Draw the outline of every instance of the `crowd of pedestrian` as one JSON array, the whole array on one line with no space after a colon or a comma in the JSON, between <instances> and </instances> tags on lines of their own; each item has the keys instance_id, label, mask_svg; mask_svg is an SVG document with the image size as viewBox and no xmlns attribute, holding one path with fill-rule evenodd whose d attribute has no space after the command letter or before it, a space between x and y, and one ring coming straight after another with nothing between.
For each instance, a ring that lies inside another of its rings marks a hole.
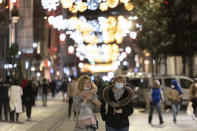
<instances>
[{"instance_id":1,"label":"crowd of pedestrian","mask_svg":"<svg viewBox=\"0 0 197 131\"><path fill-rule=\"evenodd\" d=\"M105 87L101 78L97 76L93 80L87 75L82 75L77 79L73 76L64 80L60 86L57 81L53 80L52 79L50 83L46 78L40 81L32 80L23 80L21 83L17 80L12 80L7 76L4 82L3 79L0 75L0 120L9 121L19 121L19 114L26 111L27 121L31 120L32 107L36 106L35 102L38 98L38 96L41 96L42 103L43 107L47 107L47 97L50 90L52 97L55 97L56 92L61 91L62 93L62 101L68 103L68 119L71 119L72 112L74 112L73 118L76 122L75 127L75 131L95 131L98 127L98 122L95 114L100 112L102 119L105 123L106 131L129 131L129 117L134 111L133 105L133 101L134 93L133 88L129 87L124 77L120 75L119 76L115 76L109 85ZM170 100L171 104L172 112L172 118L174 123L177 124L177 116L181 107L182 103L183 93L182 89L179 83L175 80L171 80L171 87L168 91L165 99L162 90L159 80L154 80L152 88L149 97L150 107L148 119L148 123L152 125L152 118L155 106L158 113L160 125L164 123L162 112L162 103L165 103L166 99ZM188 101L192 104L194 117L193 118L195 121L197 118L197 79L196 77L190 87L190 91Z\"/></svg>"}]
</instances>

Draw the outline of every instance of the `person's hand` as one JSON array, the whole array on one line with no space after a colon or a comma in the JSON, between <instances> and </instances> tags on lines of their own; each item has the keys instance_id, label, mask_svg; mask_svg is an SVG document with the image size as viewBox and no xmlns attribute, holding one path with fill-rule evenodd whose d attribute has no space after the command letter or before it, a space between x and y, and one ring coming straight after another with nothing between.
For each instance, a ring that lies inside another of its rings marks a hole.
<instances>
[{"instance_id":1,"label":"person's hand","mask_svg":"<svg viewBox=\"0 0 197 131\"><path fill-rule=\"evenodd\" d=\"M122 114L122 109L118 109L120 110L116 110L117 115L118 114Z\"/></svg>"},{"instance_id":2,"label":"person's hand","mask_svg":"<svg viewBox=\"0 0 197 131\"><path fill-rule=\"evenodd\" d=\"M103 104L96 98L94 98L93 101L96 105L98 107L99 107Z\"/></svg>"}]
</instances>

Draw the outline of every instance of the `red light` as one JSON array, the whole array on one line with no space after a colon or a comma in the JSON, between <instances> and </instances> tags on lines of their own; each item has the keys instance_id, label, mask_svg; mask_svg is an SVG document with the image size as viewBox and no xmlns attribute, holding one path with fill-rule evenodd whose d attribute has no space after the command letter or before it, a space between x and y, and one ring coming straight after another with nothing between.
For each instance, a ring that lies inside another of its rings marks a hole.
<instances>
[{"instance_id":1,"label":"red light","mask_svg":"<svg viewBox=\"0 0 197 131\"><path fill-rule=\"evenodd\" d=\"M168 4L168 1L164 1L165 4Z\"/></svg>"}]
</instances>

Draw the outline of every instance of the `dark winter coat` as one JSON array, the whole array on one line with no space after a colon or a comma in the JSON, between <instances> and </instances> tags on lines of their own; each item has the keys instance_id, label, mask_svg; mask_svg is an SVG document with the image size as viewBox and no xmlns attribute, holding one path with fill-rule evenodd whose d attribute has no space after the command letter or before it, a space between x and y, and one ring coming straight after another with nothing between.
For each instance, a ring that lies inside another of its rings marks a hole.
<instances>
[{"instance_id":1,"label":"dark winter coat","mask_svg":"<svg viewBox=\"0 0 197 131\"><path fill-rule=\"evenodd\" d=\"M124 87L124 92L121 98L120 98L118 102L114 97L113 90L113 86L108 86L110 87L106 87L103 92L103 97L101 109L101 115L104 122L105 120L106 125L113 128L121 128L128 127L129 125L129 121L128 116L132 114L133 112L132 97L133 99L134 94L132 89L128 87ZM119 110L117 109L122 109L123 113L121 114L119 114L115 113L115 110Z\"/></svg>"},{"instance_id":2,"label":"dark winter coat","mask_svg":"<svg viewBox=\"0 0 197 131\"><path fill-rule=\"evenodd\" d=\"M27 104L33 105L34 104L34 100L35 96L34 93L35 95L34 90L32 84L28 84L27 86L23 88L23 94L22 98L24 106L25 105L29 105Z\"/></svg>"},{"instance_id":3,"label":"dark winter coat","mask_svg":"<svg viewBox=\"0 0 197 131\"><path fill-rule=\"evenodd\" d=\"M8 91L10 87L11 86L9 82L3 82L1 83L0 84L0 100L5 102L9 102Z\"/></svg>"}]
</instances>

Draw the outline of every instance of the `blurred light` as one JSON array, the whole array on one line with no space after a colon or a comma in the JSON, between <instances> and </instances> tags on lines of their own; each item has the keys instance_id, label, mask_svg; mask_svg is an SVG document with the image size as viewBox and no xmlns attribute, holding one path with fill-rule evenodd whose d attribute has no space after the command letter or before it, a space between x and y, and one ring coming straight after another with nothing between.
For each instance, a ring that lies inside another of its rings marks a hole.
<instances>
[{"instance_id":1,"label":"blurred light","mask_svg":"<svg viewBox=\"0 0 197 131\"><path fill-rule=\"evenodd\" d=\"M48 62L48 66L50 67L51 66L51 62L49 60Z\"/></svg>"},{"instance_id":2,"label":"blurred light","mask_svg":"<svg viewBox=\"0 0 197 131\"><path fill-rule=\"evenodd\" d=\"M58 77L60 75L60 71L57 71L56 74Z\"/></svg>"},{"instance_id":3,"label":"blurred light","mask_svg":"<svg viewBox=\"0 0 197 131\"><path fill-rule=\"evenodd\" d=\"M45 21L47 18L47 16L44 16Z\"/></svg>"},{"instance_id":4,"label":"blurred light","mask_svg":"<svg viewBox=\"0 0 197 131\"><path fill-rule=\"evenodd\" d=\"M33 43L33 48L35 48L39 45L37 43Z\"/></svg>"},{"instance_id":5,"label":"blurred light","mask_svg":"<svg viewBox=\"0 0 197 131\"><path fill-rule=\"evenodd\" d=\"M21 55L21 51L18 51L18 55Z\"/></svg>"},{"instance_id":6,"label":"blurred light","mask_svg":"<svg viewBox=\"0 0 197 131\"><path fill-rule=\"evenodd\" d=\"M70 71L69 68L64 67L64 72L68 77L70 75Z\"/></svg>"},{"instance_id":7,"label":"blurred light","mask_svg":"<svg viewBox=\"0 0 197 131\"><path fill-rule=\"evenodd\" d=\"M2 2L2 0L0 0L0 5Z\"/></svg>"},{"instance_id":8,"label":"blurred light","mask_svg":"<svg viewBox=\"0 0 197 131\"><path fill-rule=\"evenodd\" d=\"M134 72L138 72L138 68L134 68Z\"/></svg>"},{"instance_id":9,"label":"blurred light","mask_svg":"<svg viewBox=\"0 0 197 131\"><path fill-rule=\"evenodd\" d=\"M126 58L127 56L126 52L122 52L121 55L123 58Z\"/></svg>"},{"instance_id":10,"label":"blurred light","mask_svg":"<svg viewBox=\"0 0 197 131\"><path fill-rule=\"evenodd\" d=\"M91 78L92 81L96 80L95 79L94 75L92 75Z\"/></svg>"},{"instance_id":11,"label":"blurred light","mask_svg":"<svg viewBox=\"0 0 197 131\"><path fill-rule=\"evenodd\" d=\"M59 7L59 0L43 0L41 1L42 3L43 8L48 10L49 11L58 9L57 8L58 5Z\"/></svg>"},{"instance_id":12,"label":"blurred light","mask_svg":"<svg viewBox=\"0 0 197 131\"><path fill-rule=\"evenodd\" d=\"M109 81L108 77L106 76L104 76L102 77L103 81Z\"/></svg>"},{"instance_id":13,"label":"blurred light","mask_svg":"<svg viewBox=\"0 0 197 131\"><path fill-rule=\"evenodd\" d=\"M37 72L37 77L40 77L41 76L40 72Z\"/></svg>"},{"instance_id":14,"label":"blurred light","mask_svg":"<svg viewBox=\"0 0 197 131\"><path fill-rule=\"evenodd\" d=\"M134 16L133 19L136 20L139 18L136 16Z\"/></svg>"},{"instance_id":15,"label":"blurred light","mask_svg":"<svg viewBox=\"0 0 197 131\"><path fill-rule=\"evenodd\" d=\"M12 69L11 68L13 67L12 64L8 64L8 68Z\"/></svg>"},{"instance_id":16,"label":"blurred light","mask_svg":"<svg viewBox=\"0 0 197 131\"><path fill-rule=\"evenodd\" d=\"M54 72L54 71L51 67L50 72L52 75Z\"/></svg>"},{"instance_id":17,"label":"blurred light","mask_svg":"<svg viewBox=\"0 0 197 131\"><path fill-rule=\"evenodd\" d=\"M68 81L70 82L72 80L69 76Z\"/></svg>"},{"instance_id":18,"label":"blurred light","mask_svg":"<svg viewBox=\"0 0 197 131\"><path fill-rule=\"evenodd\" d=\"M35 71L35 67L33 65L31 68L31 71Z\"/></svg>"},{"instance_id":19,"label":"blurred light","mask_svg":"<svg viewBox=\"0 0 197 131\"><path fill-rule=\"evenodd\" d=\"M82 62L85 58L82 54L79 58Z\"/></svg>"},{"instance_id":20,"label":"blurred light","mask_svg":"<svg viewBox=\"0 0 197 131\"><path fill-rule=\"evenodd\" d=\"M124 60L123 65L127 66L125 65L128 65L128 63L129 62L125 61Z\"/></svg>"},{"instance_id":21,"label":"blurred light","mask_svg":"<svg viewBox=\"0 0 197 131\"><path fill-rule=\"evenodd\" d=\"M137 35L137 33L135 32L130 32L130 36L132 39L136 39Z\"/></svg>"},{"instance_id":22,"label":"blurred light","mask_svg":"<svg viewBox=\"0 0 197 131\"><path fill-rule=\"evenodd\" d=\"M131 52L131 47L126 47L125 51L126 51L127 54L130 54Z\"/></svg>"},{"instance_id":23,"label":"blurred light","mask_svg":"<svg viewBox=\"0 0 197 131\"><path fill-rule=\"evenodd\" d=\"M61 33L60 36L60 40L63 41L66 39L66 35L63 33Z\"/></svg>"},{"instance_id":24,"label":"blurred light","mask_svg":"<svg viewBox=\"0 0 197 131\"><path fill-rule=\"evenodd\" d=\"M17 67L17 64L14 64L14 67Z\"/></svg>"},{"instance_id":25,"label":"blurred light","mask_svg":"<svg viewBox=\"0 0 197 131\"><path fill-rule=\"evenodd\" d=\"M83 68L83 63L79 63L79 68Z\"/></svg>"},{"instance_id":26,"label":"blurred light","mask_svg":"<svg viewBox=\"0 0 197 131\"><path fill-rule=\"evenodd\" d=\"M17 0L11 0L12 3L16 3Z\"/></svg>"},{"instance_id":27,"label":"blurred light","mask_svg":"<svg viewBox=\"0 0 197 131\"><path fill-rule=\"evenodd\" d=\"M108 75L109 78L113 78L114 76L114 72L109 72Z\"/></svg>"},{"instance_id":28,"label":"blurred light","mask_svg":"<svg viewBox=\"0 0 197 131\"><path fill-rule=\"evenodd\" d=\"M151 62L149 60L145 60L144 63L146 65L147 65Z\"/></svg>"},{"instance_id":29,"label":"blurred light","mask_svg":"<svg viewBox=\"0 0 197 131\"><path fill-rule=\"evenodd\" d=\"M25 69L28 70L29 66L29 62L27 60L25 63Z\"/></svg>"},{"instance_id":30,"label":"blurred light","mask_svg":"<svg viewBox=\"0 0 197 131\"><path fill-rule=\"evenodd\" d=\"M4 69L8 69L8 64L5 64L4 67Z\"/></svg>"},{"instance_id":31,"label":"blurred light","mask_svg":"<svg viewBox=\"0 0 197 131\"><path fill-rule=\"evenodd\" d=\"M73 54L74 52L74 47L73 46L69 46L68 49L69 54Z\"/></svg>"}]
</instances>

